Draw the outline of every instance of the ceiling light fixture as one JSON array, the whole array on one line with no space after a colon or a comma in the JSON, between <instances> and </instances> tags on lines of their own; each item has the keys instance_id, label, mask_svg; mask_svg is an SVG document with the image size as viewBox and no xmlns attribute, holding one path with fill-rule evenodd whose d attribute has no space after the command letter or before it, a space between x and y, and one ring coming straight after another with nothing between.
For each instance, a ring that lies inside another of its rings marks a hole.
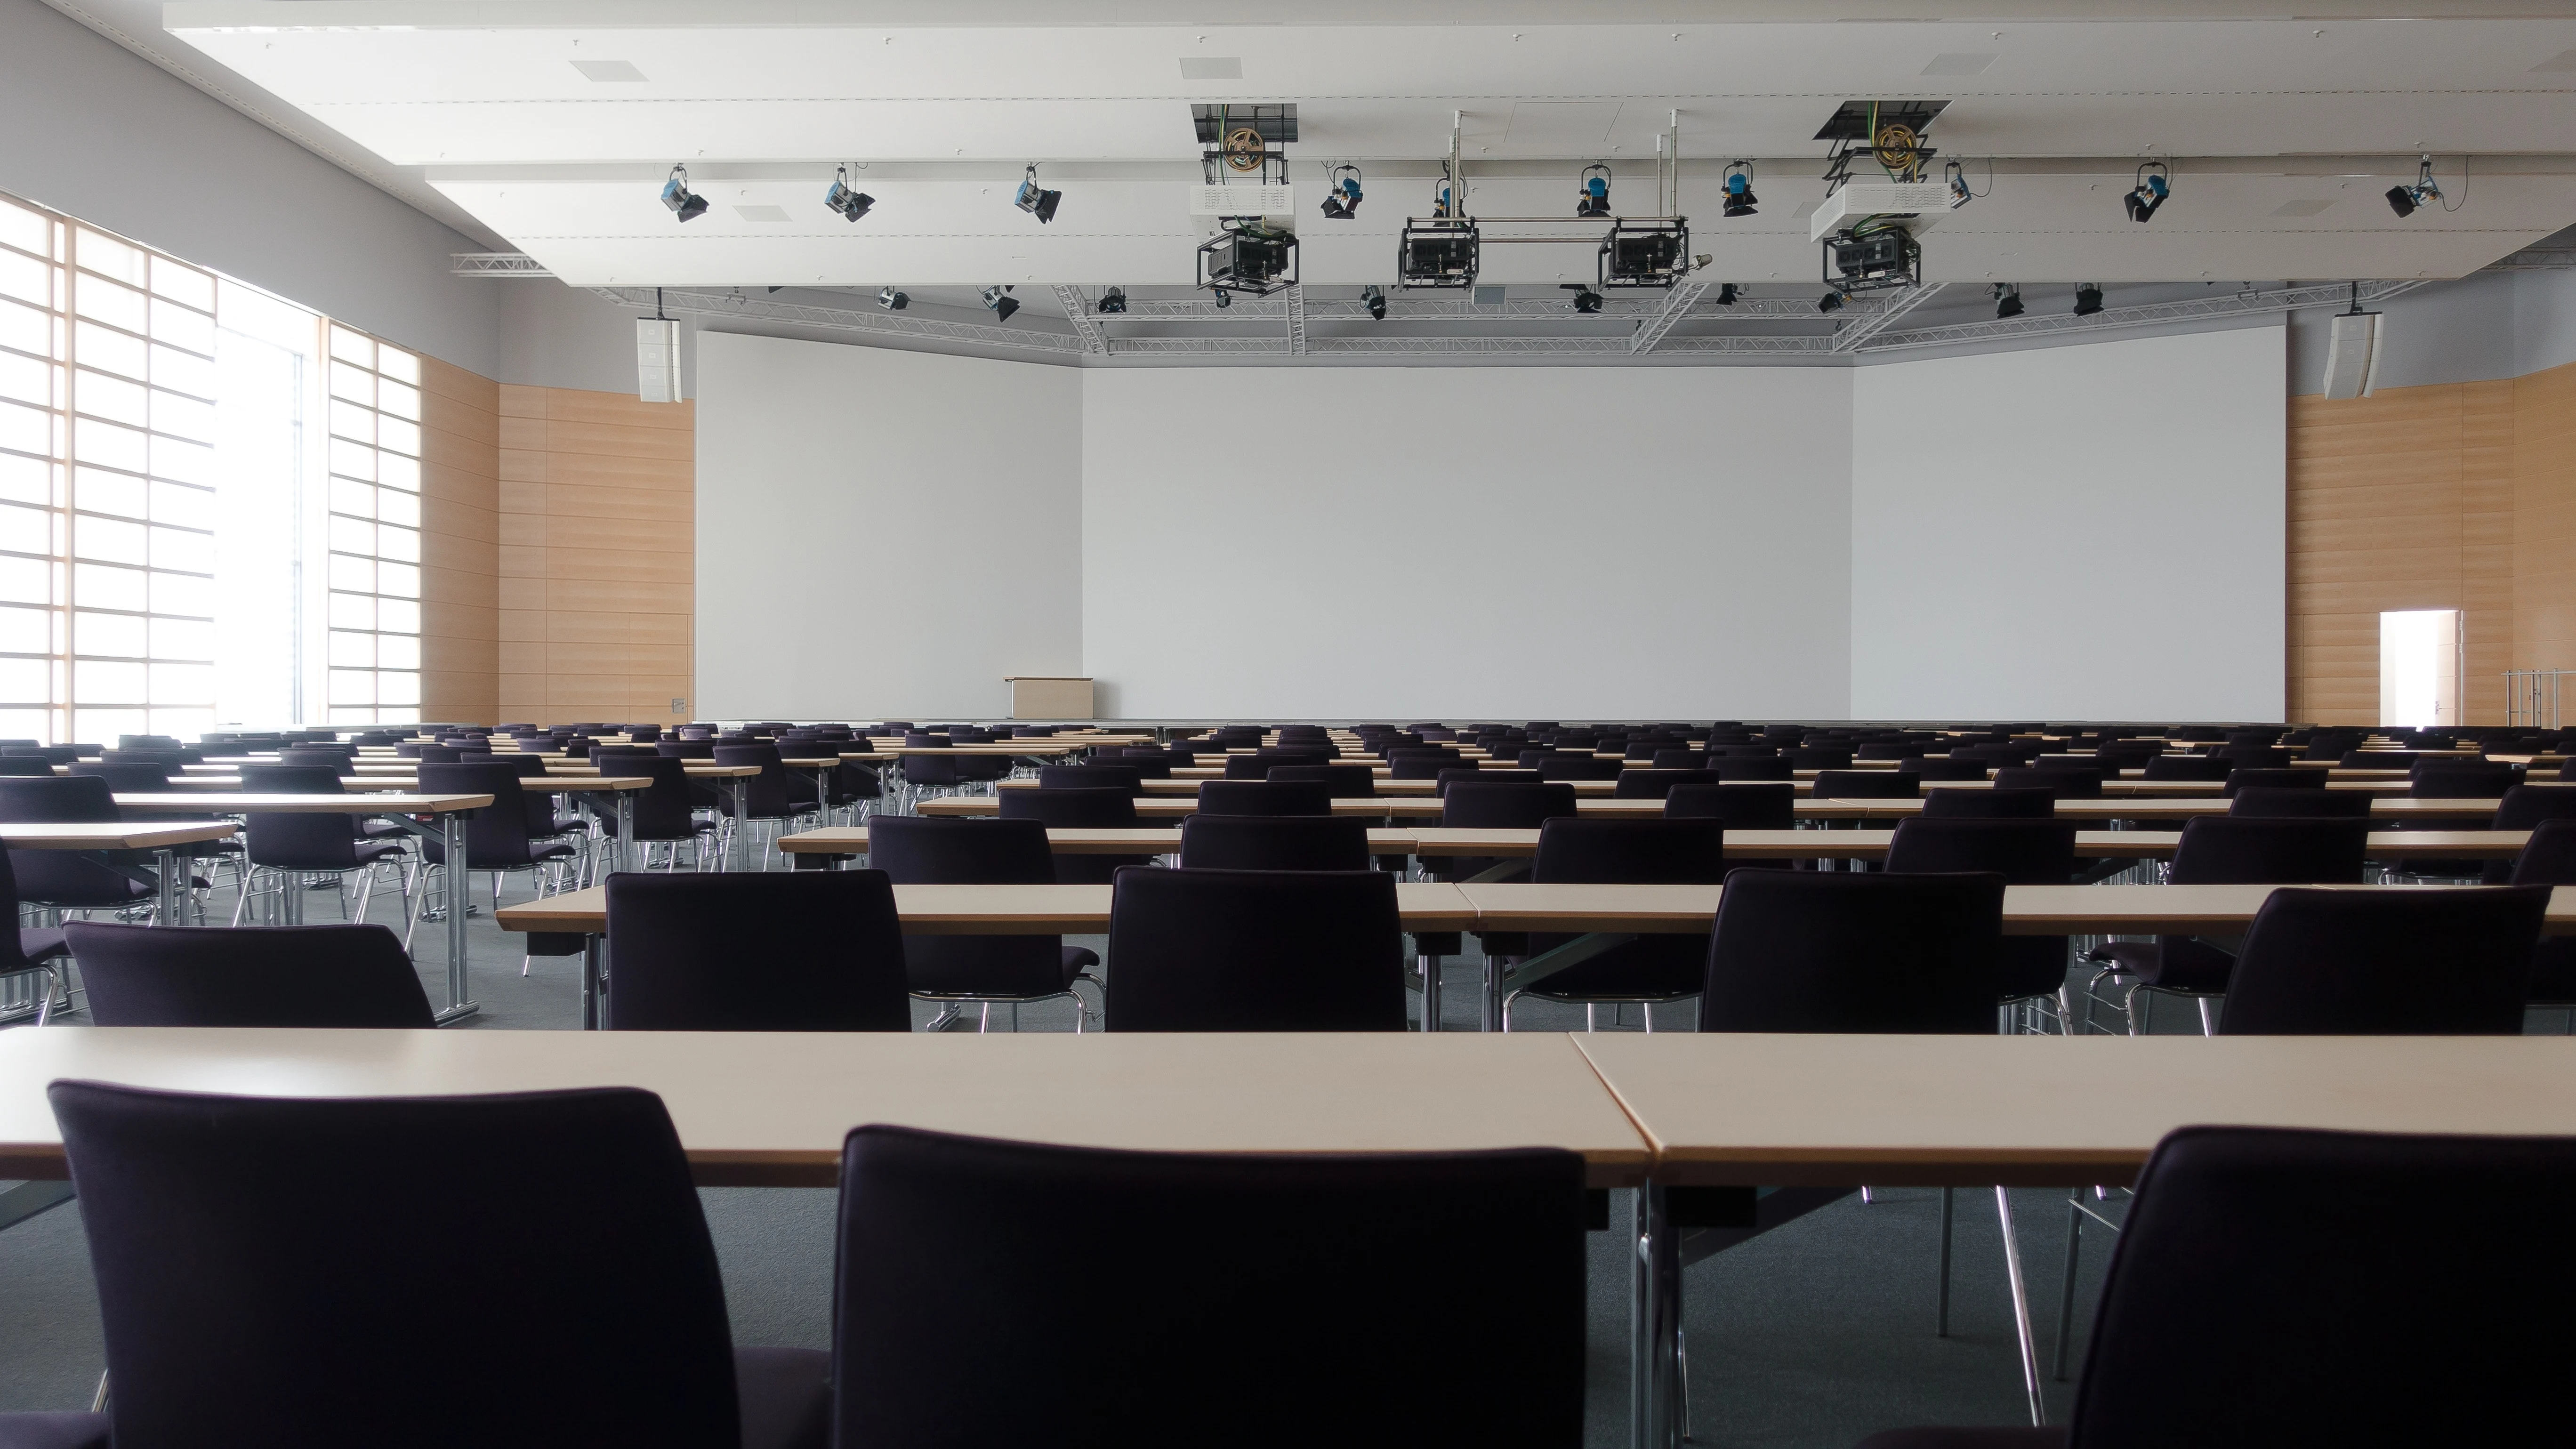
<instances>
[{"instance_id":1,"label":"ceiling light fixture","mask_svg":"<svg viewBox=\"0 0 2576 1449\"><path fill-rule=\"evenodd\" d=\"M985 287L981 294L982 304L995 313L998 321L1007 321L1021 306L1009 293L1014 289L1009 285L997 284Z\"/></svg>"},{"instance_id":2,"label":"ceiling light fixture","mask_svg":"<svg viewBox=\"0 0 2576 1449\"><path fill-rule=\"evenodd\" d=\"M1579 218L1607 217L1610 213L1609 198L1612 175L1611 169L1604 163L1593 163L1582 170L1578 177L1578 200L1574 215Z\"/></svg>"},{"instance_id":3,"label":"ceiling light fixture","mask_svg":"<svg viewBox=\"0 0 2576 1449\"><path fill-rule=\"evenodd\" d=\"M2086 282L2077 284L2073 309L2073 315L2081 317L2100 313L2103 309L2103 294L2099 283Z\"/></svg>"},{"instance_id":4,"label":"ceiling light fixture","mask_svg":"<svg viewBox=\"0 0 2576 1449\"><path fill-rule=\"evenodd\" d=\"M1052 222L1061 199L1061 191L1039 188L1035 175L1036 163L1029 163L1026 168L1023 181L1018 188L1014 198L1014 205L1034 216L1042 224Z\"/></svg>"},{"instance_id":5,"label":"ceiling light fixture","mask_svg":"<svg viewBox=\"0 0 2576 1449\"><path fill-rule=\"evenodd\" d=\"M1362 199L1362 172L1356 165L1344 164L1329 168L1327 190L1321 209L1325 219L1347 220L1355 217Z\"/></svg>"},{"instance_id":6,"label":"ceiling light fixture","mask_svg":"<svg viewBox=\"0 0 2576 1449\"><path fill-rule=\"evenodd\" d=\"M1561 288L1575 293L1570 303L1578 314L1598 314L1602 309L1604 299L1602 295L1584 284L1576 283L1561 284Z\"/></svg>"},{"instance_id":7,"label":"ceiling light fixture","mask_svg":"<svg viewBox=\"0 0 2576 1449\"><path fill-rule=\"evenodd\" d=\"M2018 285L2010 283L1996 283L1990 291L1996 305L1995 316L1999 321L2023 315L2025 309Z\"/></svg>"},{"instance_id":8,"label":"ceiling light fixture","mask_svg":"<svg viewBox=\"0 0 2576 1449\"><path fill-rule=\"evenodd\" d=\"M702 197L688 189L686 167L675 163L660 195L661 203L675 213L679 222L686 223L708 211L709 203Z\"/></svg>"},{"instance_id":9,"label":"ceiling light fixture","mask_svg":"<svg viewBox=\"0 0 2576 1449\"><path fill-rule=\"evenodd\" d=\"M849 186L848 166L837 167L835 179L827 191L825 200L828 208L854 223L869 212L874 203L874 198Z\"/></svg>"},{"instance_id":10,"label":"ceiling light fixture","mask_svg":"<svg viewBox=\"0 0 2576 1449\"><path fill-rule=\"evenodd\" d=\"M2401 185L2393 187L2384 195L2397 218L2403 219L2427 204L2444 204L2444 209L2449 209L2432 174L2432 165L2429 155L2420 157L2418 181L2412 186Z\"/></svg>"},{"instance_id":11,"label":"ceiling light fixture","mask_svg":"<svg viewBox=\"0 0 2576 1449\"><path fill-rule=\"evenodd\" d=\"M1725 202L1722 209L1723 215L1730 218L1757 215L1758 199L1752 189L1752 164L1750 160L1738 160L1728 164L1724 171Z\"/></svg>"},{"instance_id":12,"label":"ceiling light fixture","mask_svg":"<svg viewBox=\"0 0 2576 1449\"><path fill-rule=\"evenodd\" d=\"M884 286L879 292L876 299L879 306L886 311L900 311L905 309L909 302L908 294L891 286Z\"/></svg>"},{"instance_id":13,"label":"ceiling light fixture","mask_svg":"<svg viewBox=\"0 0 2576 1449\"><path fill-rule=\"evenodd\" d=\"M1105 289L1095 304L1095 312L1101 315L1124 315L1128 309L1128 298L1121 288L1113 286Z\"/></svg>"},{"instance_id":14,"label":"ceiling light fixture","mask_svg":"<svg viewBox=\"0 0 2576 1449\"><path fill-rule=\"evenodd\" d=\"M1945 164L1944 172L1947 197L1947 208L1957 210L1976 197L1964 178L1964 164L1954 160Z\"/></svg>"},{"instance_id":15,"label":"ceiling light fixture","mask_svg":"<svg viewBox=\"0 0 2576 1449\"><path fill-rule=\"evenodd\" d=\"M2147 223L2170 194L2169 169L2164 163L2149 162L2138 168L2135 187L2122 198L2130 220L2140 224Z\"/></svg>"},{"instance_id":16,"label":"ceiling light fixture","mask_svg":"<svg viewBox=\"0 0 2576 1449\"><path fill-rule=\"evenodd\" d=\"M1361 298L1372 320L1383 321L1387 313L1387 303L1383 287L1375 285L1363 286Z\"/></svg>"},{"instance_id":17,"label":"ceiling light fixture","mask_svg":"<svg viewBox=\"0 0 2576 1449\"><path fill-rule=\"evenodd\" d=\"M1720 283L1715 300L1717 306L1732 306L1739 300L1740 292L1736 283Z\"/></svg>"}]
</instances>

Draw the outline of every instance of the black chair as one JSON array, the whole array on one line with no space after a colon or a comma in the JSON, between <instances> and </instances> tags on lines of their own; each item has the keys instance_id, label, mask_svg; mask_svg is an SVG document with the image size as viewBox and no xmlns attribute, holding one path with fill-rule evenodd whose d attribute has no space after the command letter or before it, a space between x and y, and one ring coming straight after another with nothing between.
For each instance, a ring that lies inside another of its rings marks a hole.
<instances>
[{"instance_id":1,"label":"black chair","mask_svg":"<svg viewBox=\"0 0 2576 1449\"><path fill-rule=\"evenodd\" d=\"M1037 780L1038 788L1057 789L1118 789L1130 796L1142 795L1144 775L1140 767L1123 764L1094 764L1090 765L1046 765L1039 767Z\"/></svg>"},{"instance_id":2,"label":"black chair","mask_svg":"<svg viewBox=\"0 0 2576 1449\"><path fill-rule=\"evenodd\" d=\"M702 820L684 757L663 756L644 746L600 751L599 766L604 777L641 777L653 782L645 789L622 794L629 807L632 842L642 848L633 866L650 870L657 846L662 847L663 869L679 869L681 841L692 844L693 863L702 870L713 864L719 831L712 815ZM610 812L604 819L614 820L615 798L598 796L589 803L595 811Z\"/></svg>"},{"instance_id":3,"label":"black chair","mask_svg":"<svg viewBox=\"0 0 2576 1449\"><path fill-rule=\"evenodd\" d=\"M2034 765L1998 767L1993 774L1993 787L1999 789L2045 789L2058 799L2092 799L2102 797L2103 774L2098 768L2078 766Z\"/></svg>"},{"instance_id":4,"label":"black chair","mask_svg":"<svg viewBox=\"0 0 2576 1449\"><path fill-rule=\"evenodd\" d=\"M728 787L743 793L739 812L745 829L768 825L770 838L758 846L764 867L775 840L795 817L819 814L824 808L814 778L801 771L789 772L777 745L769 743L717 744L712 762L718 765L758 767L758 775L732 778ZM959 757L953 762L963 778L973 773L974 757ZM1008 759L999 759L1006 773Z\"/></svg>"},{"instance_id":5,"label":"black chair","mask_svg":"<svg viewBox=\"0 0 2576 1449\"><path fill-rule=\"evenodd\" d=\"M2511 764L2479 762L2427 763L2415 767L2410 774L2409 797L2421 799L2499 799L2508 791L2524 783L2523 770Z\"/></svg>"},{"instance_id":6,"label":"black chair","mask_svg":"<svg viewBox=\"0 0 2576 1449\"><path fill-rule=\"evenodd\" d=\"M1201 813L1184 818L1179 865L1188 869L1332 871L1363 871L1371 868L1367 821L1361 818L1232 816Z\"/></svg>"},{"instance_id":7,"label":"black chair","mask_svg":"<svg viewBox=\"0 0 2576 1449\"><path fill-rule=\"evenodd\" d=\"M808 1349L733 1350L720 1270L682 1147L657 1097L627 1088L449 1098L265 1099L183 1094L64 1080L48 1089L66 1147L99 1292L117 1444L195 1449L238 1444L723 1445L822 1446L829 1398L828 1356ZM469 1344L473 1388L459 1392L454 1369Z\"/></svg>"},{"instance_id":8,"label":"black chair","mask_svg":"<svg viewBox=\"0 0 2576 1449\"><path fill-rule=\"evenodd\" d=\"M1586 754L1581 756L1554 756L1541 761L1535 766L1541 781L1616 781L1625 771L1623 760L1605 759Z\"/></svg>"},{"instance_id":9,"label":"black chair","mask_svg":"<svg viewBox=\"0 0 2576 1449\"><path fill-rule=\"evenodd\" d=\"M1578 795L1570 782L1494 781L1479 779L1454 782L1443 792L1440 828L1538 829L1550 818L1578 814ZM1423 858L1423 869L1441 880L1454 880L1481 875L1504 863L1501 858L1436 856Z\"/></svg>"},{"instance_id":10,"label":"black chair","mask_svg":"<svg viewBox=\"0 0 2576 1449\"><path fill-rule=\"evenodd\" d=\"M244 874L231 924L238 926L260 892L260 871L268 871L274 924L296 924L304 874L328 874L340 878L339 902L344 920L363 921L372 895L377 864L401 865L405 852L397 839L368 840L353 814L261 811L244 815ZM243 788L250 793L346 795L343 777L327 765L252 765L243 766ZM353 906L348 887L351 875L359 880ZM405 892L406 920L410 910L407 879L397 883Z\"/></svg>"},{"instance_id":11,"label":"black chair","mask_svg":"<svg viewBox=\"0 0 2576 1449\"><path fill-rule=\"evenodd\" d=\"M45 1025L57 1011L76 1009L65 969L70 952L61 928L16 926L22 913L9 851L0 851L0 922L11 923L0 931L0 985L8 989L7 1009L17 1016L32 1011L37 1025ZM0 1430L0 1444L12 1443L5 1430Z\"/></svg>"},{"instance_id":12,"label":"black chair","mask_svg":"<svg viewBox=\"0 0 2576 1449\"><path fill-rule=\"evenodd\" d=\"M1973 789L1927 789L1919 819L2054 820L2058 791L2045 785L2036 787Z\"/></svg>"},{"instance_id":13,"label":"black chair","mask_svg":"<svg viewBox=\"0 0 2576 1449\"><path fill-rule=\"evenodd\" d=\"M1331 815L1332 809L1330 787L1320 782L1300 782L1230 779L1203 781L1195 804L1196 813L1221 815L1276 816Z\"/></svg>"},{"instance_id":14,"label":"black chair","mask_svg":"<svg viewBox=\"0 0 2576 1449\"><path fill-rule=\"evenodd\" d=\"M1486 768L1469 766L1442 769L1435 778L1435 796L1445 799L1449 789L1458 784L1542 784L1537 771L1514 768Z\"/></svg>"},{"instance_id":15,"label":"black chair","mask_svg":"<svg viewBox=\"0 0 2576 1449\"><path fill-rule=\"evenodd\" d=\"M1119 872L1114 885L1108 955L1116 964L1106 992L1105 1024L1112 1031L1402 1031L1408 1029L1403 935L1392 873L1180 870L1131 867Z\"/></svg>"},{"instance_id":16,"label":"black chair","mask_svg":"<svg viewBox=\"0 0 2576 1449\"><path fill-rule=\"evenodd\" d=\"M1089 970L1099 965L1099 955L1086 948L1064 946L1059 935L919 935L904 938L903 957L911 995L943 1004L943 1023L970 1004L978 1007L978 1031L989 1028L991 1004L1010 1005L1015 1028L1019 1004L1064 996L1075 1002L1077 1034L1085 1029L1091 1007L1074 988L1079 980L1101 987ZM879 815L870 824L869 861L894 884L1044 884L1058 881L1057 865L1065 858L1050 851L1046 824L1030 819L981 820Z\"/></svg>"},{"instance_id":17,"label":"black chair","mask_svg":"<svg viewBox=\"0 0 2576 1449\"><path fill-rule=\"evenodd\" d=\"M1782 830L1795 828L1795 787L1788 783L1757 781L1753 782L1677 786L1665 796L1665 818L1717 820L1728 832L1751 830Z\"/></svg>"},{"instance_id":18,"label":"black chair","mask_svg":"<svg viewBox=\"0 0 2576 1449\"><path fill-rule=\"evenodd\" d=\"M1991 768L1985 761L1972 758L1938 757L1925 757L1901 760L1896 772L1924 781L1976 781L1988 779Z\"/></svg>"},{"instance_id":19,"label":"black chair","mask_svg":"<svg viewBox=\"0 0 2576 1449\"><path fill-rule=\"evenodd\" d=\"M2235 768L2226 776L2221 793L2222 797L2231 798L2241 790L2249 788L2276 789L2325 789L2329 782L2328 772L2317 768L2292 766L2275 768Z\"/></svg>"},{"instance_id":20,"label":"black chair","mask_svg":"<svg viewBox=\"0 0 2576 1449\"><path fill-rule=\"evenodd\" d=\"M850 1134L844 1157L836 1287L834 1443L853 1446L1046 1445L1053 1449L1180 1449L1220 1440L1282 1445L1350 1442L1357 1424L1373 1442L1534 1446L1574 1445L1583 1437L1585 1260L1582 1163L1571 1153L1536 1149L1454 1154L1287 1155L1142 1153L1003 1142L867 1125ZM1110 1287L1062 1271L1070 1244ZM1440 1224L1439 1250L1425 1258L1420 1241L1424 1223ZM1113 1349L1100 1355L1067 1351L1079 1343Z\"/></svg>"},{"instance_id":21,"label":"black chair","mask_svg":"<svg viewBox=\"0 0 2576 1449\"><path fill-rule=\"evenodd\" d=\"M614 873L607 880L608 989L600 1023L622 1030L909 1031L905 948L890 880L882 870L760 873Z\"/></svg>"},{"instance_id":22,"label":"black chair","mask_svg":"<svg viewBox=\"0 0 2576 1449\"><path fill-rule=\"evenodd\" d=\"M1139 825L1133 792L1114 783L1092 788L1059 788L1044 784L1037 787L998 790L1000 819L1036 821L1046 828L1079 829L1133 829ZM1084 852L1054 854L1051 879L1066 884L1108 884L1119 867L1149 863L1151 854L1108 855ZM1079 771L1067 771L1079 778Z\"/></svg>"},{"instance_id":23,"label":"black chair","mask_svg":"<svg viewBox=\"0 0 2576 1449\"><path fill-rule=\"evenodd\" d=\"M1625 770L1614 785L1613 799L1667 799L1674 788L1689 785L1714 785L1722 782L1714 771L1706 769L1679 769L1652 768Z\"/></svg>"},{"instance_id":24,"label":"black chair","mask_svg":"<svg viewBox=\"0 0 2576 1449\"><path fill-rule=\"evenodd\" d=\"M1364 798L1375 796L1374 768L1364 764L1325 764L1321 765L1285 765L1273 767L1265 778L1284 783L1324 783L1332 798Z\"/></svg>"},{"instance_id":25,"label":"black chair","mask_svg":"<svg viewBox=\"0 0 2576 1449\"><path fill-rule=\"evenodd\" d=\"M527 799L515 766L496 763L423 763L419 770L419 787L425 794L492 795L494 804L468 813L465 825L468 872L489 872L493 906L498 908L503 875L512 870L527 870L540 897L559 884L557 868L573 861L579 849L563 841L540 841L533 833ZM435 835L421 838L422 860L447 876L444 841ZM448 881L448 905L461 906L471 898L470 881ZM426 898L426 884L411 895L416 904Z\"/></svg>"},{"instance_id":26,"label":"black chair","mask_svg":"<svg viewBox=\"0 0 2576 1449\"><path fill-rule=\"evenodd\" d=\"M2369 823L2365 820L2202 817L2187 821L2166 879L2168 884L2243 884L2306 885L2359 883L2368 848ZM2085 953L2084 959L2099 968L2088 983L2088 995L2106 979L2132 978L2135 984L2122 1001L2132 1035L2142 1033L2149 1023L2138 994L2167 993L2192 997L2199 1005L2204 1032L2215 1031L2211 1000L2224 995L2235 960L2234 948L2193 936L2166 935L2149 942L2113 941Z\"/></svg>"},{"instance_id":27,"label":"black chair","mask_svg":"<svg viewBox=\"0 0 2576 1449\"><path fill-rule=\"evenodd\" d=\"M1914 799L1924 794L1919 778L1892 770L1849 770L1829 769L1820 771L1812 780L1811 797L1817 799Z\"/></svg>"},{"instance_id":28,"label":"black chair","mask_svg":"<svg viewBox=\"0 0 2576 1449\"><path fill-rule=\"evenodd\" d=\"M1911 1429L1873 1435L1861 1449L2037 1449L2041 1446L2212 1446L2553 1443L2566 1414L2555 1376L2576 1342L2557 1306L2576 1286L2576 1273L2525 1246L2552 1233L2564 1193L2576 1192L2576 1140L2563 1137L2444 1137L2195 1125L2168 1134L2143 1168L2104 1285L2067 1430Z\"/></svg>"},{"instance_id":29,"label":"black chair","mask_svg":"<svg viewBox=\"0 0 2576 1449\"><path fill-rule=\"evenodd\" d=\"M2229 817L2369 819L2374 796L2358 791L2335 791L2311 787L2250 786L2232 790L2228 812Z\"/></svg>"},{"instance_id":30,"label":"black chair","mask_svg":"<svg viewBox=\"0 0 2576 1449\"><path fill-rule=\"evenodd\" d=\"M86 857L89 852L14 850L8 852L22 902L56 910L124 909L150 906L158 889L138 866L131 875ZM93 776L55 776L0 779L0 823L119 823L122 818L106 780Z\"/></svg>"},{"instance_id":31,"label":"black chair","mask_svg":"<svg viewBox=\"0 0 2576 1449\"><path fill-rule=\"evenodd\" d=\"M1796 768L1789 759L1778 756L1724 757L1712 758L1708 767L1723 781L1794 781Z\"/></svg>"},{"instance_id":32,"label":"black chair","mask_svg":"<svg viewBox=\"0 0 2576 1449\"><path fill-rule=\"evenodd\" d=\"M1594 818L1559 816L1543 820L1529 875L1533 883L1717 884L1727 879L1722 824L1703 818ZM1705 974L1707 937L1695 934L1645 934L1508 993L1502 1001L1502 1029L1510 1031L1513 1002L1524 995L1585 1006L1586 1030L1593 1029L1597 1004L1635 1002L1643 1007L1647 1029L1652 1030L1652 1003L1681 1000L1699 994ZM1574 936L1542 933L1529 936L1518 954L1535 956L1574 941Z\"/></svg>"},{"instance_id":33,"label":"black chair","mask_svg":"<svg viewBox=\"0 0 2576 1449\"><path fill-rule=\"evenodd\" d=\"M2547 885L2392 892L2276 890L2268 896L2243 940L2218 1028L2219 1034L2517 1034L2521 1032L2533 958L2552 891Z\"/></svg>"},{"instance_id":34,"label":"black chair","mask_svg":"<svg viewBox=\"0 0 2576 1449\"><path fill-rule=\"evenodd\" d=\"M1916 818L1897 824L1884 867L1890 873L1994 872L2009 884L2064 885L2075 879L2076 824L2036 818ZM2073 1023L2067 936L2013 936L1998 943L1998 1003L2010 1008L2044 1000L2056 1003L2061 1031L2072 1035ZM1939 794L1990 794L1994 792L1948 791Z\"/></svg>"},{"instance_id":35,"label":"black chair","mask_svg":"<svg viewBox=\"0 0 2576 1449\"><path fill-rule=\"evenodd\" d=\"M433 1010L399 937L382 925L363 924L233 928L158 927L73 921L63 932L81 974L92 1023L103 1026L430 1028L436 1025Z\"/></svg>"},{"instance_id":36,"label":"black chair","mask_svg":"<svg viewBox=\"0 0 2576 1449\"><path fill-rule=\"evenodd\" d=\"M2209 757L2178 755L2160 755L2144 764L2141 778L2147 781L2201 781L2222 782L2227 780L2235 768L2229 761Z\"/></svg>"}]
</instances>

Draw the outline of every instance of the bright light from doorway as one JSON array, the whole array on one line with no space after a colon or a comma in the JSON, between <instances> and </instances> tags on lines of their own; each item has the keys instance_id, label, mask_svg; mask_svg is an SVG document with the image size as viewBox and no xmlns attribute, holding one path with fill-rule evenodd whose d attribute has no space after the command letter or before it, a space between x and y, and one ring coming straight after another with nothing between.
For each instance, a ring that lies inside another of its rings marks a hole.
<instances>
[{"instance_id":1,"label":"bright light from doorway","mask_svg":"<svg viewBox=\"0 0 2576 1449\"><path fill-rule=\"evenodd\" d=\"M2427 729L2458 725L2460 612L2456 610L2411 610L2380 613L2380 725Z\"/></svg>"}]
</instances>

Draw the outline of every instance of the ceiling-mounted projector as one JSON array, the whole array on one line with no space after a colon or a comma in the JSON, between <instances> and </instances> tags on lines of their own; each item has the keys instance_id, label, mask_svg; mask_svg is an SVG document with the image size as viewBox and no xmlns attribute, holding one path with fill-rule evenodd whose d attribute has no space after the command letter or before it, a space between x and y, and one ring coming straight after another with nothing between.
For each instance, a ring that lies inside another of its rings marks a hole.
<instances>
[{"instance_id":1,"label":"ceiling-mounted projector","mask_svg":"<svg viewBox=\"0 0 2576 1449\"><path fill-rule=\"evenodd\" d=\"M1918 235L1931 228L1936 214L1948 210L1949 192L1945 182L1880 182L1852 181L1833 190L1811 215L1810 241L1815 241L1868 216L1906 216L1908 230Z\"/></svg>"}]
</instances>

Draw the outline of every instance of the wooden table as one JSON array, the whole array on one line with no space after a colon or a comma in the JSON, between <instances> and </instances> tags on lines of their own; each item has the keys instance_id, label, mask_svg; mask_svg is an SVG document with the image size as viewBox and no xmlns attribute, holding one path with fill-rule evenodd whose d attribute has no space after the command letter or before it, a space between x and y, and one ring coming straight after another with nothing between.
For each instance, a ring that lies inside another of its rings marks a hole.
<instances>
[{"instance_id":1,"label":"wooden table","mask_svg":"<svg viewBox=\"0 0 2576 1449\"><path fill-rule=\"evenodd\" d=\"M43 1088L60 1077L162 1088L257 1095L354 1096L512 1092L610 1085L640 1086L663 1097L697 1180L707 1185L835 1186L847 1131L872 1122L1045 1143L1144 1150L1296 1153L1461 1150L1543 1145L1580 1152L1596 1188L1642 1183L1648 1150L1584 1057L1562 1034L1425 1040L1412 1034L1059 1034L478 1032L84 1028L0 1033L0 1173L29 1180L66 1177L63 1149Z\"/></svg>"},{"instance_id":2,"label":"wooden table","mask_svg":"<svg viewBox=\"0 0 2576 1449\"><path fill-rule=\"evenodd\" d=\"M229 820L153 825L118 822L0 824L0 845L9 849L64 851L92 857L101 865L138 882L144 878L111 856L110 852L153 851L155 859L150 881L156 892L155 925L180 924L185 875L175 860L177 847L231 837L237 829Z\"/></svg>"},{"instance_id":3,"label":"wooden table","mask_svg":"<svg viewBox=\"0 0 2576 1449\"><path fill-rule=\"evenodd\" d=\"M420 794L398 793L341 794L197 793L120 794L113 797L120 810L139 813L297 813L336 814L387 819L420 836L441 841L448 881L447 938L449 1005L436 1015L440 1023L462 1019L480 1010L471 998L467 972L465 903L471 893L462 887L469 870L463 817L468 813L494 804L490 794ZM417 816L430 816L435 824L423 824ZM293 891L288 899L301 902Z\"/></svg>"}]
</instances>

